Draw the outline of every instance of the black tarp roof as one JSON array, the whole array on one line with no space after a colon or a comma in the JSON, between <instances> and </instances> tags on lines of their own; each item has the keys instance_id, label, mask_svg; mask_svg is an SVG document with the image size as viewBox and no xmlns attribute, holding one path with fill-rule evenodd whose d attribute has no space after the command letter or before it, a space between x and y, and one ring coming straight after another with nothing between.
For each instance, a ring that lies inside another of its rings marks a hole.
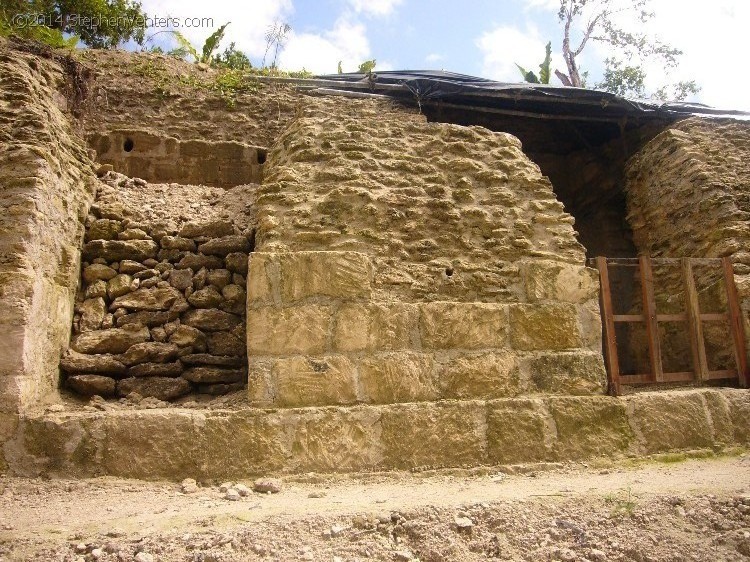
<instances>
[{"instance_id":1,"label":"black tarp roof","mask_svg":"<svg viewBox=\"0 0 750 562\"><path fill-rule=\"evenodd\" d=\"M316 77L330 89L372 92L422 104L452 104L540 114L551 116L575 116L616 120L631 116L672 120L694 115L711 117L750 120L750 112L716 109L702 104L677 102L656 102L652 100L635 100L598 90L525 83L506 83L445 71L413 70L375 72L371 75L356 73L325 75Z\"/></svg>"}]
</instances>

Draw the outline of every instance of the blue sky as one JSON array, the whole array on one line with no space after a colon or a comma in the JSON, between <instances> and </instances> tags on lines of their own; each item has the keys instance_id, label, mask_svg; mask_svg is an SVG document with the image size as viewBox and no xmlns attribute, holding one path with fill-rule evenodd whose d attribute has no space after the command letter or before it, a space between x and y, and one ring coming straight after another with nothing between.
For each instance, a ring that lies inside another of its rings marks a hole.
<instances>
[{"instance_id":1,"label":"blue sky","mask_svg":"<svg viewBox=\"0 0 750 562\"><path fill-rule=\"evenodd\" d=\"M550 39L553 44L553 66L564 70L560 53L562 29L557 19L558 0L327 0L315 2L308 0L227 0L211 3L200 0L141 0L148 15L187 17L212 17L216 27L230 20L225 43L233 41L257 64L262 60L265 47L264 33L273 22L286 22L293 26L279 60L280 67L291 70L305 69L318 73L334 73L340 59L345 71L354 71L361 61L376 58L378 69L443 69L505 81L518 81L520 77L514 62L536 71L544 55L544 46ZM719 107L750 110L750 97L745 93L750 84L747 72L737 66L742 54L740 40L750 19L750 3L745 0L713 0L707 10L705 2L694 0L651 0L656 16L647 31L685 51L680 68L670 79L695 79L704 90L696 100ZM590 85L601 77L601 62L609 53L601 44L590 43L581 58L582 67L590 71ZM646 61L648 87L655 89L666 81L657 61ZM212 32L210 28L182 28L182 32L199 45Z\"/></svg>"}]
</instances>

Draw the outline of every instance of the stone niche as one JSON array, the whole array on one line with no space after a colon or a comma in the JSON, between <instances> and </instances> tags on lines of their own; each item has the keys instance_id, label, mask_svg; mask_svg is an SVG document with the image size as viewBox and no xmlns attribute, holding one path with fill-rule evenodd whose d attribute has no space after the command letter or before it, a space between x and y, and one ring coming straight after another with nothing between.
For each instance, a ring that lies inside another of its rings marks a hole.
<instances>
[{"instance_id":1,"label":"stone niche","mask_svg":"<svg viewBox=\"0 0 750 562\"><path fill-rule=\"evenodd\" d=\"M261 182L266 153L265 149L233 141L180 140L172 137L156 135L150 132L139 130L116 130L106 134L95 134L89 137L89 144L96 152L96 159L99 163L112 165L115 171L133 177L141 178L152 183L176 183L190 185L203 185L219 187L228 187Z\"/></svg>"}]
</instances>

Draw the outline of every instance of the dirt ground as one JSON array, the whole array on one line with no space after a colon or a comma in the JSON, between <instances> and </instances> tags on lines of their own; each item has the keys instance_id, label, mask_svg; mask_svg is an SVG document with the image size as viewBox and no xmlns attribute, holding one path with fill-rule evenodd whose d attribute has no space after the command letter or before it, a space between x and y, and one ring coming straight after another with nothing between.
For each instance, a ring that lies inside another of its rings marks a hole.
<instances>
[{"instance_id":1,"label":"dirt ground","mask_svg":"<svg viewBox=\"0 0 750 562\"><path fill-rule=\"evenodd\" d=\"M180 560L200 562L268 560L399 561L551 560L596 562L608 560L659 561L696 560L705 561L744 560L750 557L750 456L589 466L578 464L491 470L364 474L343 476L304 475L284 479L281 493L252 493L231 502L217 483L199 483L197 491L183 494L180 483L135 481L107 478L87 480L55 480L0 478L0 560L128 561L145 562Z\"/></svg>"}]
</instances>

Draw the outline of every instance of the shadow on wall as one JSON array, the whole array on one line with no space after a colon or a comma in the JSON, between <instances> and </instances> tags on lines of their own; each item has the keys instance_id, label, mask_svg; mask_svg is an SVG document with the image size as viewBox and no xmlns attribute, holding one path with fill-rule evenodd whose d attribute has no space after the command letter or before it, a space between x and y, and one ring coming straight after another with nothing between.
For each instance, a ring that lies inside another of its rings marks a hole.
<instances>
[{"instance_id":1,"label":"shadow on wall","mask_svg":"<svg viewBox=\"0 0 750 562\"><path fill-rule=\"evenodd\" d=\"M164 183L171 182L192 185L204 185L218 187L228 187L261 182L263 165L266 158L266 149L232 141L179 140L172 137L155 135L147 131L135 130L116 130L106 134L96 134L89 137L89 144L96 152L96 161L102 164L111 164L115 171L133 177L138 177L153 183Z\"/></svg>"}]
</instances>

